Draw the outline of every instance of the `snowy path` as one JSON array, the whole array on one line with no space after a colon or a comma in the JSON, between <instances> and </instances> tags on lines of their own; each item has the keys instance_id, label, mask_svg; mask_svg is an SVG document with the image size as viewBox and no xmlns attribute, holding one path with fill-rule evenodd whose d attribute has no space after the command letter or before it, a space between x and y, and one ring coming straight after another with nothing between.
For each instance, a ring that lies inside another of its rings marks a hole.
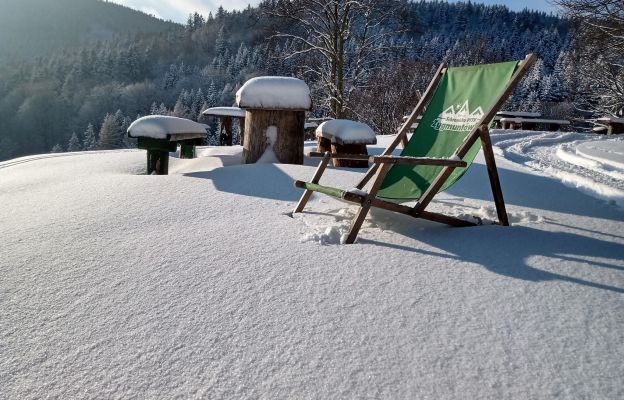
<instances>
[{"instance_id":1,"label":"snowy path","mask_svg":"<svg viewBox=\"0 0 624 400\"><path fill-rule=\"evenodd\" d=\"M497 157L505 196L514 225L455 229L382 211L372 212L355 246L321 245L335 243L354 208L325 197L313 197L307 212L290 219L288 215L301 193L291 181L313 175L312 159L304 166L262 164L240 166L240 148L206 148L197 160L172 160L170 176L144 176L145 152L131 151L51 157L0 168L0 239L0 399L81 398L333 398L436 399L567 398L624 399L624 211L566 185L527 163L552 157L557 147L532 144L526 158L500 142L515 138L501 135L495 139L508 158ZM484 162L480 158L459 182L435 201L434 209L458 215L493 214ZM329 168L322 182L350 188L360 173ZM380 138L380 147L392 138ZM576 147L593 153L592 147Z\"/></svg>"},{"instance_id":2,"label":"snowy path","mask_svg":"<svg viewBox=\"0 0 624 400\"><path fill-rule=\"evenodd\" d=\"M566 184L579 189L595 197L606 200L624 207L624 137L607 137L589 134L558 132L510 131L494 131L492 137L494 145L501 150L500 154L513 161L547 173L559 179Z\"/></svg>"}]
</instances>

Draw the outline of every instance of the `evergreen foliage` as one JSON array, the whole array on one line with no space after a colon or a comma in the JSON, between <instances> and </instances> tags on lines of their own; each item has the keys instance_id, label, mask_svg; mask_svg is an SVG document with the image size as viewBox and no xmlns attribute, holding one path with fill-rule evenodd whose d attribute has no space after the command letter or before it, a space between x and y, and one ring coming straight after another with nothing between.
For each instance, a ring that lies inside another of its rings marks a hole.
<instances>
[{"instance_id":1,"label":"evergreen foliage","mask_svg":"<svg viewBox=\"0 0 624 400\"><path fill-rule=\"evenodd\" d=\"M67 151L72 152L78 151L82 150L82 146L78 137L76 133L74 132L73 132L68 143L67 150Z\"/></svg>"},{"instance_id":2,"label":"evergreen foliage","mask_svg":"<svg viewBox=\"0 0 624 400\"><path fill-rule=\"evenodd\" d=\"M74 131L84 131L81 148L87 150L133 146L125 131L131 120L147 114L176 115L210 124L212 133L217 131L213 119L204 120L200 112L207 107L232 105L238 88L248 79L262 75L299 76L310 85L314 99L313 117L330 115L322 83L305 69L311 64L305 54L292 58L298 44L288 39L269 38L284 23L270 13L278 1L264 0L258 6L231 12L221 9L213 16L191 15L186 25L149 34L130 36L124 35L30 60L12 58L10 62L0 63L0 160L30 154L48 152L56 143L70 143ZM579 79L573 68L566 22L554 16L532 11L513 12L504 7L436 1L408 2L397 0L406 6L401 21L408 28L399 35L390 35L379 42L375 58L368 63L357 87L348 87L352 106L344 116L368 122L379 133L394 133L403 115L413 107L418 91L424 90L438 64L443 61L453 65L461 65L523 58L528 52L537 52L542 60L538 71L532 72L532 79L515 94L509 106L517 109L528 107L526 100L541 102L567 102L575 96L575 79ZM97 3L102 10L115 9L116 20L145 32L141 21L148 17L115 4L86 0L85 4ZM78 2L83 0L58 0L62 2ZM90 26L99 26L91 19ZM545 90L542 81L549 82Z\"/></svg>"}]
</instances>

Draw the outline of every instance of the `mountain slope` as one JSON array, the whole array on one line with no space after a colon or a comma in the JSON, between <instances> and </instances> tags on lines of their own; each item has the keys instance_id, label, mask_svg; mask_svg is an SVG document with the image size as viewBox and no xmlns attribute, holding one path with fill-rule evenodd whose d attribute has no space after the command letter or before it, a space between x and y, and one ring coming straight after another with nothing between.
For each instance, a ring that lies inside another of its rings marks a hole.
<instances>
[{"instance_id":1,"label":"mountain slope","mask_svg":"<svg viewBox=\"0 0 624 400\"><path fill-rule=\"evenodd\" d=\"M110 39L117 35L131 34L136 32L151 33L161 32L174 28L176 24L160 20L138 11L117 4L95 0L0 0L0 62L15 58L45 55L64 48L70 48L94 41Z\"/></svg>"}]
</instances>

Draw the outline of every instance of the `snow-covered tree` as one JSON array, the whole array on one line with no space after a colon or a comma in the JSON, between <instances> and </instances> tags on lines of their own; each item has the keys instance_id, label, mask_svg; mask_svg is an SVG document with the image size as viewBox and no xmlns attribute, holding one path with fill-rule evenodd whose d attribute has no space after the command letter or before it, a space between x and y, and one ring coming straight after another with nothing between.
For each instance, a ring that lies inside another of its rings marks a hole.
<instances>
[{"instance_id":1,"label":"snow-covered tree","mask_svg":"<svg viewBox=\"0 0 624 400\"><path fill-rule=\"evenodd\" d=\"M391 21L402 9L403 2L387 0L335 0L322 2L315 0L295 0L278 2L272 14L282 19L286 27L293 23L300 29L280 30L275 37L290 39L295 43L286 58L306 56L304 72L312 75L325 90L325 98L332 116L336 118L343 118L351 106L350 97L353 91L364 83L375 55L386 48L386 38L398 34L398 30L392 29ZM387 29L378 29L383 25L387 25Z\"/></svg>"},{"instance_id":2,"label":"snow-covered tree","mask_svg":"<svg viewBox=\"0 0 624 400\"><path fill-rule=\"evenodd\" d=\"M119 110L114 114L107 114L104 118L99 135L99 141L98 145L100 149L117 149L126 147L125 144L125 131L124 127L126 122L121 111Z\"/></svg>"},{"instance_id":3,"label":"snow-covered tree","mask_svg":"<svg viewBox=\"0 0 624 400\"><path fill-rule=\"evenodd\" d=\"M97 141L95 130L92 124L90 123L89 123L87 128L83 135L83 143L82 148L85 150L94 150L96 149L98 144L98 139Z\"/></svg>"},{"instance_id":4,"label":"snow-covered tree","mask_svg":"<svg viewBox=\"0 0 624 400\"><path fill-rule=\"evenodd\" d=\"M67 148L67 151L72 152L74 152L82 150L82 147L79 139L76 133L74 132L73 131L72 135L69 140Z\"/></svg>"}]
</instances>

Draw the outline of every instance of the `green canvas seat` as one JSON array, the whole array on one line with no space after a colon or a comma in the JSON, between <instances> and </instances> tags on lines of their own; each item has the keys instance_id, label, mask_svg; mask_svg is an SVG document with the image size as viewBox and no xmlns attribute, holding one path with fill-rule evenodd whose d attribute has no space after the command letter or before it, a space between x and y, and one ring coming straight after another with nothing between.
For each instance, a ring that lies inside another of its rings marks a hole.
<instances>
[{"instance_id":1,"label":"green canvas seat","mask_svg":"<svg viewBox=\"0 0 624 400\"><path fill-rule=\"evenodd\" d=\"M489 137L489 126L496 113L537 58L532 54L520 61L452 68L441 65L428 88L391 145L379 156L312 154L323 158L311 182L296 181L295 186L306 189L294 212L302 211L314 191L361 205L360 209L352 224L346 243L353 243L370 207L378 207L455 226L472 226L471 222L440 214L424 211L436 193L447 189L462 177L482 147L485 157L500 224L509 225ZM348 191L319 185L319 181L330 159L336 157L369 160L373 165L355 188L362 189L372 180L372 185L368 192ZM408 142L407 135L420 113L422 117ZM393 151L402 143L403 149L399 156L392 156ZM410 207L399 204L417 200L416 206Z\"/></svg>"}]
</instances>

